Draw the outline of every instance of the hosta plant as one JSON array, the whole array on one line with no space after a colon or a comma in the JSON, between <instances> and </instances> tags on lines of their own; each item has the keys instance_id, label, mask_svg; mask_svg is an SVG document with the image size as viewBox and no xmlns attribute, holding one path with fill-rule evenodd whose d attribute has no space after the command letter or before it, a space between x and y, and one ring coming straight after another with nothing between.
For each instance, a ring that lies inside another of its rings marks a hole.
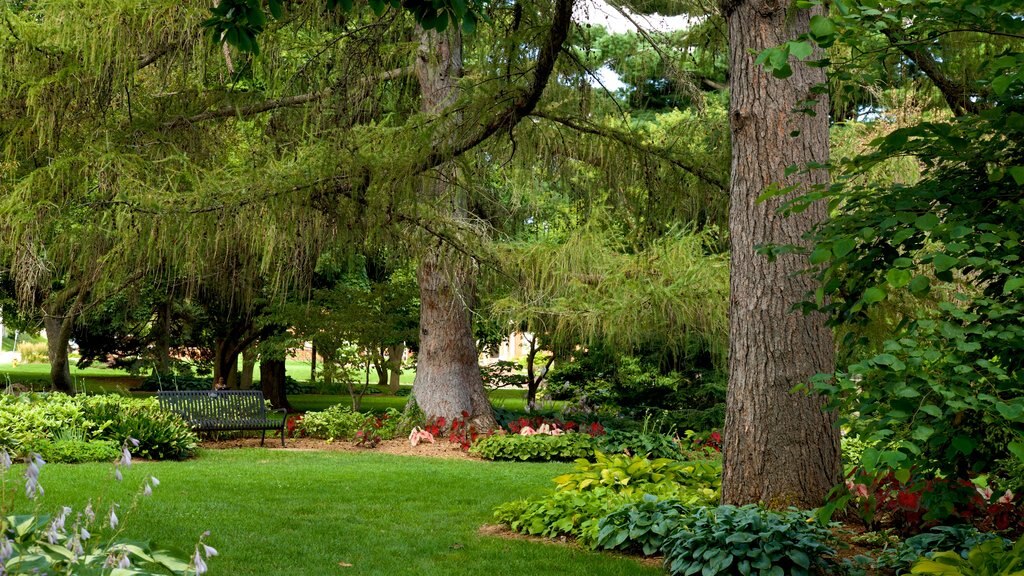
<instances>
[{"instance_id":1,"label":"hosta plant","mask_svg":"<svg viewBox=\"0 0 1024 576\"><path fill-rule=\"evenodd\" d=\"M808 576L820 574L842 574L842 567L835 562L835 551L828 543L832 536L828 529L798 512L773 512L749 505L744 507L726 506L698 509L693 515L692 524L671 534L663 546L666 567L672 575L714 574L720 576Z\"/></svg>"},{"instance_id":2,"label":"hosta plant","mask_svg":"<svg viewBox=\"0 0 1024 576\"><path fill-rule=\"evenodd\" d=\"M598 525L597 548L613 550L636 551L648 556L656 554L660 551L667 537L689 521L689 509L677 500L659 500L655 495L646 494L641 500L629 503L600 519Z\"/></svg>"},{"instance_id":3,"label":"hosta plant","mask_svg":"<svg viewBox=\"0 0 1024 576\"><path fill-rule=\"evenodd\" d=\"M567 536L577 539L583 546L594 547L598 537L598 524L600 519L636 498L634 495L619 493L606 488L598 488L587 492L573 491L555 492L546 496L529 500L519 500L501 505L494 511L497 521L520 533L553 538Z\"/></svg>"},{"instance_id":4,"label":"hosta plant","mask_svg":"<svg viewBox=\"0 0 1024 576\"><path fill-rule=\"evenodd\" d=\"M652 460L642 456L606 455L598 451L595 455L595 461L576 460L576 471L555 478L559 490L576 490L583 491L601 487L622 493L652 494L665 498L674 498L689 506L700 506L718 503L721 481L720 466L712 461L684 462L661 458Z\"/></svg>"},{"instance_id":5,"label":"hosta plant","mask_svg":"<svg viewBox=\"0 0 1024 576\"><path fill-rule=\"evenodd\" d=\"M595 441L593 437L587 434L569 432L559 435L536 434L532 435L510 434L497 434L477 439L470 451L475 454L490 460L551 461L570 461L588 456L594 452Z\"/></svg>"},{"instance_id":6,"label":"hosta plant","mask_svg":"<svg viewBox=\"0 0 1024 576\"><path fill-rule=\"evenodd\" d=\"M1010 548L1002 539L990 539L974 546L965 556L954 551L937 552L929 558L922 558L915 562L911 570L913 574L961 576L1024 576L1024 537Z\"/></svg>"}]
</instances>

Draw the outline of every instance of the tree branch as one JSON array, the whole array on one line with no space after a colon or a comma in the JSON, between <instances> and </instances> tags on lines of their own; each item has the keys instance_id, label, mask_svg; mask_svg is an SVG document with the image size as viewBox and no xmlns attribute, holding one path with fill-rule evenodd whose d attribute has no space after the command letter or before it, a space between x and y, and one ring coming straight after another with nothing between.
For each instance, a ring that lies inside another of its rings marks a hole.
<instances>
[{"instance_id":1,"label":"tree branch","mask_svg":"<svg viewBox=\"0 0 1024 576\"><path fill-rule=\"evenodd\" d=\"M727 193L727 182L723 177L696 164L687 163L671 154L665 150L642 144L627 135L612 129L599 127L589 123L583 123L570 119L555 116L542 111L534 111L531 116L544 119L564 126L579 132L610 139L642 153L649 154L668 162L674 166L693 175L703 182L723 193Z\"/></svg>"},{"instance_id":2,"label":"tree branch","mask_svg":"<svg viewBox=\"0 0 1024 576\"><path fill-rule=\"evenodd\" d=\"M186 119L178 119L168 124L175 125L182 123L196 123L212 119L232 117L246 117L282 108L295 107L318 101L328 97L335 93L337 85L319 91L267 100L244 106L230 105L198 114ZM412 73L412 67L407 67L390 70L376 75L363 78L357 81L355 88L364 90L377 83L401 77Z\"/></svg>"},{"instance_id":3,"label":"tree branch","mask_svg":"<svg viewBox=\"0 0 1024 576\"><path fill-rule=\"evenodd\" d=\"M413 173L421 173L441 165L471 150L499 131L510 129L534 110L549 80L562 47L566 39L571 25L574 0L556 0L553 18L546 38L539 50L532 83L524 90L513 97L514 102L510 107L492 118L490 122L481 125L476 132L458 142L436 144L430 154L414 168Z\"/></svg>"},{"instance_id":4,"label":"tree branch","mask_svg":"<svg viewBox=\"0 0 1024 576\"><path fill-rule=\"evenodd\" d=\"M966 86L956 82L945 73L932 55L918 43L908 42L901 38L899 29L888 28L882 31L890 43L908 58L915 63L940 91L954 115L959 116L966 114L977 114L980 110L979 105L970 99L971 95Z\"/></svg>"}]
</instances>

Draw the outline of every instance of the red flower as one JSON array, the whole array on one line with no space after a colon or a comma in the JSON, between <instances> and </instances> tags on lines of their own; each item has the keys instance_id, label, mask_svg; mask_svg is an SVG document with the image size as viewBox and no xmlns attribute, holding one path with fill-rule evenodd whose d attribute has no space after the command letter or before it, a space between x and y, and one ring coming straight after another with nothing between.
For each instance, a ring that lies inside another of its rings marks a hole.
<instances>
[{"instance_id":1,"label":"red flower","mask_svg":"<svg viewBox=\"0 0 1024 576\"><path fill-rule=\"evenodd\" d=\"M902 490L898 492L896 497L897 503L902 509L907 510L914 511L918 510L920 501L920 493L912 492Z\"/></svg>"}]
</instances>

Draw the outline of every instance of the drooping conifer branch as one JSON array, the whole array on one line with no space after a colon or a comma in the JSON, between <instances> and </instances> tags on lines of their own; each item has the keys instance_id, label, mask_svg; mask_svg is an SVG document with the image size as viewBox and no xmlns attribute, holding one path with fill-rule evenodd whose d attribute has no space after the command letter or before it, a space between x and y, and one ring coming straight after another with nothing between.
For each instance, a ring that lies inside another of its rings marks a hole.
<instances>
[{"instance_id":1,"label":"drooping conifer branch","mask_svg":"<svg viewBox=\"0 0 1024 576\"><path fill-rule=\"evenodd\" d=\"M261 113L283 108L295 107L319 101L335 94L339 85L336 85L319 91L267 100L260 102L243 106L230 105L198 114L186 119L175 120L172 124L184 122L195 123L218 118L241 117L253 116ZM399 78L412 73L412 67L394 69L358 80L352 92L358 91L360 97L366 97L362 94L378 83Z\"/></svg>"},{"instance_id":2,"label":"drooping conifer branch","mask_svg":"<svg viewBox=\"0 0 1024 576\"><path fill-rule=\"evenodd\" d=\"M558 124L579 132L613 140L636 151L654 156L696 177L703 182L713 187L718 191L723 193L727 192L727 182L723 175L717 174L698 164L685 161L669 151L641 143L636 138L611 128L598 126L588 122L558 116L542 111L533 111L530 116L544 119Z\"/></svg>"}]
</instances>

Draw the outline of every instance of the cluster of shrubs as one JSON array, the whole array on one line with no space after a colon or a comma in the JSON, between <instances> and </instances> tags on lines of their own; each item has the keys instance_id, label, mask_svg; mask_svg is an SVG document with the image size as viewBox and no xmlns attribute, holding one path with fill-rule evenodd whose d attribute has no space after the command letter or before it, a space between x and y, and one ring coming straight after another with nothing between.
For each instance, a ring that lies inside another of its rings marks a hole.
<instances>
[{"instance_id":1,"label":"cluster of shrubs","mask_svg":"<svg viewBox=\"0 0 1024 576\"><path fill-rule=\"evenodd\" d=\"M373 445L382 440L392 439L398 435L400 428L404 429L402 412L390 407L382 414L352 411L351 407L338 404L321 411L311 411L288 423L289 431L296 435L329 440L350 440L369 445Z\"/></svg>"},{"instance_id":2,"label":"cluster of shrubs","mask_svg":"<svg viewBox=\"0 0 1024 576\"><path fill-rule=\"evenodd\" d=\"M948 527L940 526L886 548L875 558L864 556L842 559L837 552L838 543L829 525L819 521L810 513L796 510L772 511L755 506L719 505L720 465L714 460L690 462L598 453L593 461L579 460L573 472L556 478L557 488L543 496L506 503L496 509L494 518L518 533L554 538L571 538L591 549L621 551L649 556L663 556L666 570L673 575L710 574L722 575L903 574L907 573L993 575L1013 574L1024 566L1024 538L1014 546L1009 540L968 526Z\"/></svg>"},{"instance_id":3,"label":"cluster of shrubs","mask_svg":"<svg viewBox=\"0 0 1024 576\"><path fill-rule=\"evenodd\" d=\"M184 459L194 455L199 441L189 426L177 415L161 410L155 398L135 398L111 394L70 396L59 393L29 393L18 395L0 395L0 448L13 455L39 454L48 462L108 461L116 459L129 438L133 439L131 451L137 456L152 459Z\"/></svg>"}]
</instances>

